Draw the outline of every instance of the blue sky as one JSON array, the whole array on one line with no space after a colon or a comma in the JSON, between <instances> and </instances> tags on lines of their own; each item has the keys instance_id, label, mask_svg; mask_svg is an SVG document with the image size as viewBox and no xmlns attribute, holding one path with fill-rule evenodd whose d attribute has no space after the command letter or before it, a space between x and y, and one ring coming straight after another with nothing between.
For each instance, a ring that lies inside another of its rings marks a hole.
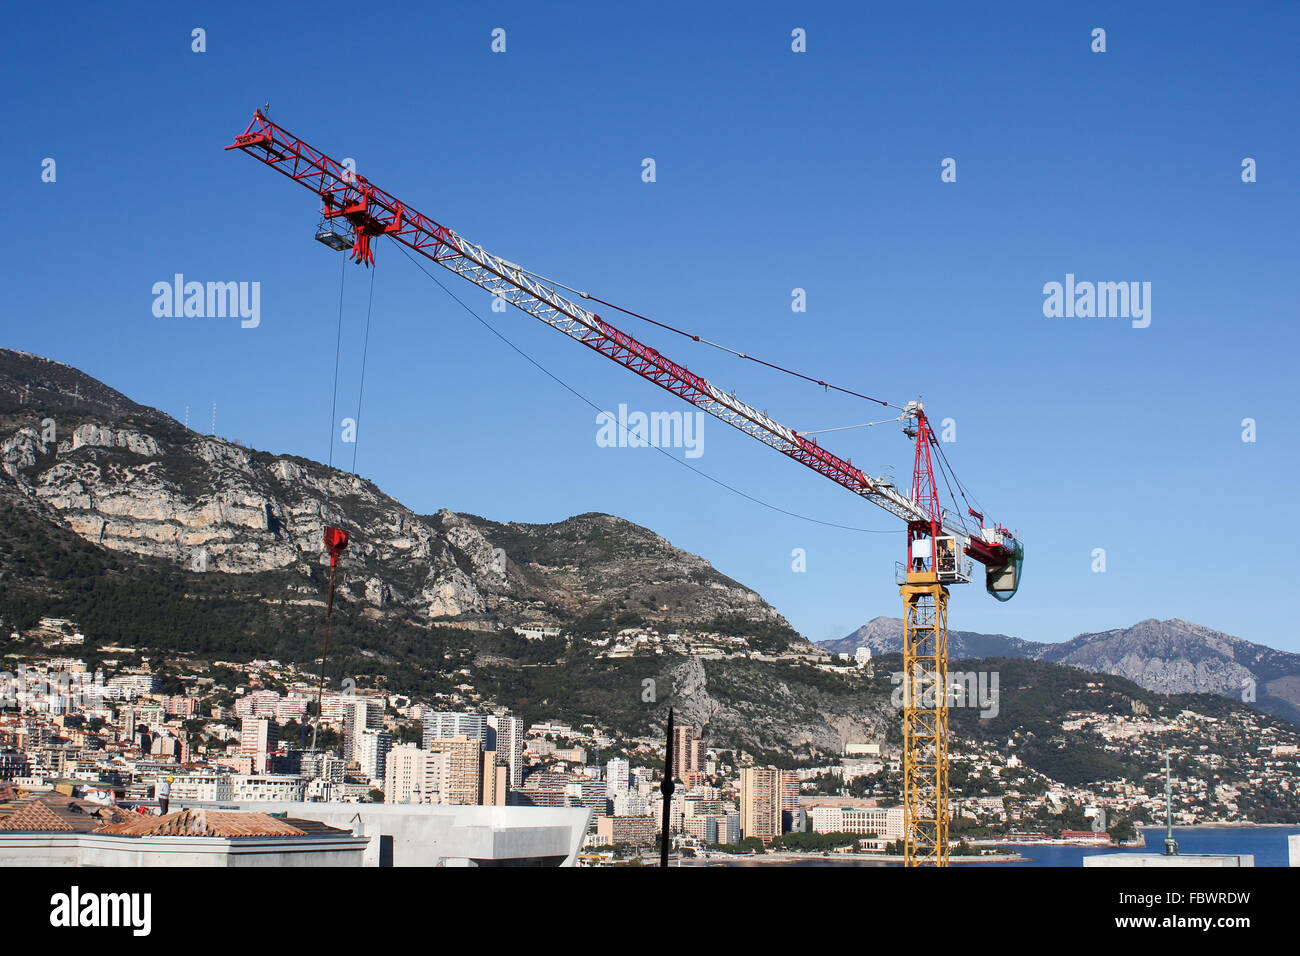
<instances>
[{"instance_id":1,"label":"blue sky","mask_svg":"<svg viewBox=\"0 0 1300 956\"><path fill-rule=\"evenodd\" d=\"M87 9L26 5L7 14L3 163L12 214L0 240L7 298L0 343L67 362L204 430L215 401L218 433L272 451L326 458L341 258L310 239L318 210L311 194L244 156L222 151L266 100L275 121L486 248L544 274L742 350L899 403L922 396L933 417L958 423L947 457L992 518L1018 529L1028 549L1023 589L1010 604L997 604L977 585L956 591L950 626L1054 641L1151 617L1178 617L1300 652L1287 529L1295 527L1297 251L1295 5L1265 5L1246 15L1194 5L1019 5L1001 13L952 4L905 16L848 5L747 4L725 17L670 2L624 9L601 4L313 5L310 13L260 3ZM903 537L828 528L759 507L647 449L598 447L595 413L475 323L390 245L380 243L358 470L419 513L448 508L502 520L549 521L597 510L640 522L763 594L812 640L841 636L870 617L901 613L893 572ZM694 466L756 498L823 521L876 530L896 530L895 518L712 419ZM827 428L881 418L880 411L626 319L623 328L796 429ZM678 400L520 313L492 314L486 294L446 273L453 289L535 360L605 409L677 410ZM260 282L262 323L154 317L152 286L180 272L190 280ZM1043 283L1078 280L1151 282L1151 326L1137 330L1122 318L1045 318ZM824 444L870 471L909 475L911 445L893 426L826 435ZM339 418L355 404L369 276L348 269ZM1258 182L1241 182L1243 158L1256 159ZM792 29L807 30L807 53L791 51ZM940 182L944 158L957 160L957 182ZM807 312L791 312L793 288L806 289ZM206 53L191 52L193 28L206 30ZM1242 419L1257 420L1257 441L1242 442ZM41 182L43 158L56 159L56 182ZM1090 51L1095 27L1106 29L1106 53ZM506 53L489 50L496 27L506 29ZM656 160L656 182L641 181L643 158ZM1093 572L1093 549L1106 549L1106 572ZM806 552L807 571L792 571L793 549Z\"/></svg>"}]
</instances>

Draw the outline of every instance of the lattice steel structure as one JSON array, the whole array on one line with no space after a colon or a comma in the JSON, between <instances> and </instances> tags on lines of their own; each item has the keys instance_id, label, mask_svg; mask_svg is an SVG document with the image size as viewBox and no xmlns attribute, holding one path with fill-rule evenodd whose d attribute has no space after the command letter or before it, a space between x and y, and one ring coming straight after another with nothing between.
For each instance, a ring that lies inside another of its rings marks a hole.
<instances>
[{"instance_id":1,"label":"lattice steel structure","mask_svg":"<svg viewBox=\"0 0 1300 956\"><path fill-rule=\"evenodd\" d=\"M551 327L907 522L908 542L906 573L899 578L905 600L907 701L903 709L907 863L947 863L947 584L969 582L971 559L986 566L986 590L999 600L1008 600L1018 588L1024 548L1004 526L985 527L982 515L967 506L967 513L980 521L976 529L963 516L940 506L934 466L947 464L920 401L897 405L905 434L916 442L911 494L903 494L887 477L873 477L823 447L807 433L795 431L618 328L559 291L556 284L473 243L445 225L425 215L272 122L259 110L247 128L225 149L242 152L314 192L322 205L315 238L366 266L375 262L371 239L386 236ZM826 388L827 383L800 375Z\"/></svg>"},{"instance_id":2,"label":"lattice steel structure","mask_svg":"<svg viewBox=\"0 0 1300 956\"><path fill-rule=\"evenodd\" d=\"M905 603L903 671L904 689L903 726L904 747L903 768L905 823L905 866L948 865L948 761L947 591L935 572L910 572L901 591Z\"/></svg>"}]
</instances>

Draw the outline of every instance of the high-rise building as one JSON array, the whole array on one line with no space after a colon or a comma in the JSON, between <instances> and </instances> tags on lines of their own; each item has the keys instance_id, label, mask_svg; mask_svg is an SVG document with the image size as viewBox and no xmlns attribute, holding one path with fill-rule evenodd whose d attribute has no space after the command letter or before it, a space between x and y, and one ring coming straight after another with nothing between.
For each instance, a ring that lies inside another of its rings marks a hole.
<instances>
[{"instance_id":1,"label":"high-rise building","mask_svg":"<svg viewBox=\"0 0 1300 956\"><path fill-rule=\"evenodd\" d=\"M781 774L781 802L780 807L783 812L793 812L799 810L800 779L797 770L783 770Z\"/></svg>"},{"instance_id":2,"label":"high-rise building","mask_svg":"<svg viewBox=\"0 0 1300 956\"><path fill-rule=\"evenodd\" d=\"M273 720L265 718L245 718L241 723L239 754L251 758L252 766L256 773L263 773L267 772L268 754L274 750L279 738L279 725Z\"/></svg>"},{"instance_id":3,"label":"high-rise building","mask_svg":"<svg viewBox=\"0 0 1300 956\"><path fill-rule=\"evenodd\" d=\"M423 749L430 749L430 742L434 740L450 740L458 737L487 742L488 719L485 715L461 712L432 712L423 722Z\"/></svg>"},{"instance_id":4,"label":"high-rise building","mask_svg":"<svg viewBox=\"0 0 1300 956\"><path fill-rule=\"evenodd\" d=\"M703 739L697 736L695 727L688 725L674 726L673 752L673 773L675 778L684 780L689 772L703 772L706 756L706 750Z\"/></svg>"},{"instance_id":5,"label":"high-rise building","mask_svg":"<svg viewBox=\"0 0 1300 956\"><path fill-rule=\"evenodd\" d=\"M522 784L524 760L523 755L523 727L521 721L507 715L494 715L487 718L487 748L496 752L499 758L505 761L508 768L508 785L510 790L518 790Z\"/></svg>"},{"instance_id":6,"label":"high-rise building","mask_svg":"<svg viewBox=\"0 0 1300 956\"><path fill-rule=\"evenodd\" d=\"M719 814L704 814L684 817L683 828L686 833L708 844L733 844L739 842L739 817L734 814L729 815Z\"/></svg>"},{"instance_id":7,"label":"high-rise building","mask_svg":"<svg viewBox=\"0 0 1300 956\"><path fill-rule=\"evenodd\" d=\"M644 816L655 815L657 807L661 807L661 801L642 794L629 791L625 793L617 794L611 798L612 806L612 816Z\"/></svg>"},{"instance_id":8,"label":"high-rise building","mask_svg":"<svg viewBox=\"0 0 1300 956\"><path fill-rule=\"evenodd\" d=\"M445 774L448 756L446 752L432 753L410 744L393 747L387 755L385 780L385 802L395 804L425 804L442 802L439 787L440 781Z\"/></svg>"},{"instance_id":9,"label":"high-rise building","mask_svg":"<svg viewBox=\"0 0 1300 956\"><path fill-rule=\"evenodd\" d=\"M657 821L651 818L623 817L612 817L602 816L595 819L597 840L599 844L609 845L623 843L638 845L653 845L659 832Z\"/></svg>"},{"instance_id":10,"label":"high-rise building","mask_svg":"<svg viewBox=\"0 0 1300 956\"><path fill-rule=\"evenodd\" d=\"M333 754L325 751L305 750L298 752L298 772L306 779L319 779L336 784L342 784L344 777L345 766L343 761Z\"/></svg>"},{"instance_id":11,"label":"high-rise building","mask_svg":"<svg viewBox=\"0 0 1300 956\"><path fill-rule=\"evenodd\" d=\"M507 804L509 767L500 760L497 753L491 750L482 751L482 774L480 786L480 802L484 805L503 806Z\"/></svg>"},{"instance_id":12,"label":"high-rise building","mask_svg":"<svg viewBox=\"0 0 1300 956\"><path fill-rule=\"evenodd\" d=\"M621 793L626 793L630 787L630 763L625 759L615 758L608 761L606 765L606 795L611 799Z\"/></svg>"},{"instance_id":13,"label":"high-rise building","mask_svg":"<svg viewBox=\"0 0 1300 956\"><path fill-rule=\"evenodd\" d=\"M741 771L740 824L743 838L756 837L766 843L781 834L782 790L781 771L774 768L745 767Z\"/></svg>"},{"instance_id":14,"label":"high-rise building","mask_svg":"<svg viewBox=\"0 0 1300 956\"><path fill-rule=\"evenodd\" d=\"M445 766L441 770L438 789L443 804L470 805L480 804L482 798L483 752L483 743L481 739L459 735L449 739L430 739L426 741L426 751L446 754Z\"/></svg>"},{"instance_id":15,"label":"high-rise building","mask_svg":"<svg viewBox=\"0 0 1300 956\"><path fill-rule=\"evenodd\" d=\"M354 757L366 777L372 780L383 780L385 776L386 758L392 747L391 736L387 731L371 728L364 728L357 733L354 748Z\"/></svg>"},{"instance_id":16,"label":"high-rise building","mask_svg":"<svg viewBox=\"0 0 1300 956\"><path fill-rule=\"evenodd\" d=\"M350 763L357 759L356 748L358 737L361 731L368 729L381 729L383 717L382 701L353 696L344 697L341 707L341 719L343 727L343 757L345 764Z\"/></svg>"}]
</instances>

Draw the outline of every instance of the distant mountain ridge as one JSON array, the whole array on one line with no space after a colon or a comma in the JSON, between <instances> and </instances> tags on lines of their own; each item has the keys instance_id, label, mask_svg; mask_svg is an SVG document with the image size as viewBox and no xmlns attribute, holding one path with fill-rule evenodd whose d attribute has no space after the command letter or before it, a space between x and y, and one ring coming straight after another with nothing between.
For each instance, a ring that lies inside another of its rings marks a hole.
<instances>
[{"instance_id":1,"label":"distant mountain ridge","mask_svg":"<svg viewBox=\"0 0 1300 956\"><path fill-rule=\"evenodd\" d=\"M1126 677L1144 688L1161 693L1212 693L1252 703L1264 711L1300 723L1300 654L1281 651L1180 619L1146 619L1130 627L1082 634L1060 644L1036 642L1005 635L949 631L949 653L951 659L997 657L1026 658L1067 665L1081 670ZM820 648L835 653L852 653L859 647L869 647L874 655L902 652L903 622L899 618L876 617L846 637L817 643Z\"/></svg>"},{"instance_id":2,"label":"distant mountain ridge","mask_svg":"<svg viewBox=\"0 0 1300 956\"><path fill-rule=\"evenodd\" d=\"M818 647L832 653L854 653L858 647L868 647L874 655L901 653L903 648L903 621L899 618L880 616L869 621L844 638L817 642ZM949 630L949 658L1017 657L1036 658L1035 650L1046 645L1005 635Z\"/></svg>"}]
</instances>

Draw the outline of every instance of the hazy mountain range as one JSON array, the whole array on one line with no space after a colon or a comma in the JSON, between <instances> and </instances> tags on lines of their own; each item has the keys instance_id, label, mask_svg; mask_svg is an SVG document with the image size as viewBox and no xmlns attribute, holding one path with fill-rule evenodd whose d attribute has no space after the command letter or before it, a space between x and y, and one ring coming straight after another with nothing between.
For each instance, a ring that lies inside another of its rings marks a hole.
<instances>
[{"instance_id":1,"label":"hazy mountain range","mask_svg":"<svg viewBox=\"0 0 1300 956\"><path fill-rule=\"evenodd\" d=\"M1161 620L1147 619L1130 627L1079 635L1063 643L1042 643L1005 635L949 631L949 653L951 659L993 657L1025 658L1057 663L1087 671L1123 676L1148 689L1163 693L1212 693L1257 704L1261 709L1294 722L1300 722L1300 655L1277 650L1180 619ZM819 642L821 648L838 653L852 653L859 647L869 647L874 654L902 653L904 624L900 618L876 617L842 639Z\"/></svg>"}]
</instances>

